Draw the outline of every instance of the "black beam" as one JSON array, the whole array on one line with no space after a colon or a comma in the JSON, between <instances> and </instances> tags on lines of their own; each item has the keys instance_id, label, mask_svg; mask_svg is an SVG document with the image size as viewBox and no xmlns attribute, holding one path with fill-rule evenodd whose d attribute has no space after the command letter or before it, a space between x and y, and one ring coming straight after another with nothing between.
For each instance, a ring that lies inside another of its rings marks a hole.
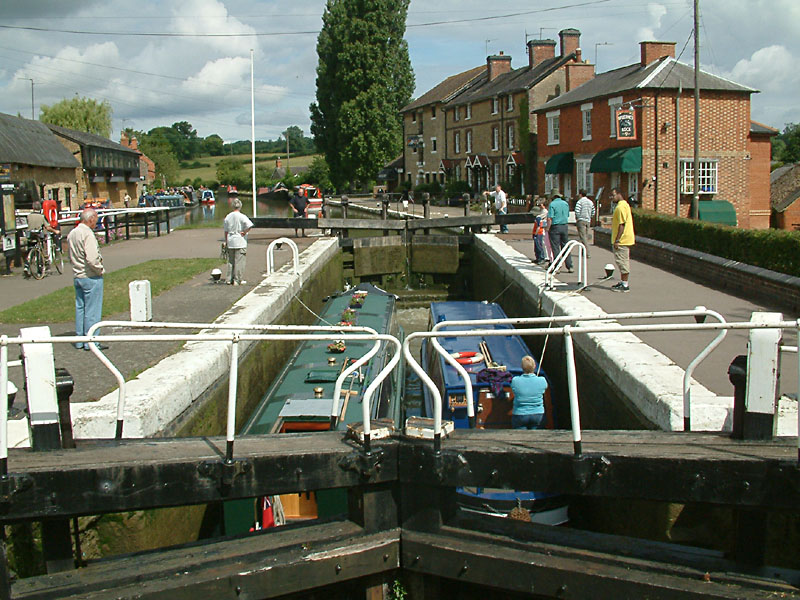
<instances>
[{"instance_id":1,"label":"black beam","mask_svg":"<svg viewBox=\"0 0 800 600\"><path fill-rule=\"evenodd\" d=\"M108 599L126 598L175 600L265 598L281 596L390 571L399 568L399 529L370 534L348 521L300 527L281 527L246 536L200 545L187 546L104 561L70 573L24 579L13 585L12 592L14 600L40 600L56 598Z\"/></svg>"},{"instance_id":2,"label":"black beam","mask_svg":"<svg viewBox=\"0 0 800 600\"><path fill-rule=\"evenodd\" d=\"M265 228L306 229L315 229L322 226L318 224L319 219L299 218L258 217L255 217L250 219L254 223L254 228Z\"/></svg>"},{"instance_id":3,"label":"black beam","mask_svg":"<svg viewBox=\"0 0 800 600\"><path fill-rule=\"evenodd\" d=\"M376 444L381 451L378 468L360 468L362 450L344 441L340 432L318 432L310 434L285 434L262 436L244 436L236 440L236 452L233 465L224 465L226 442L225 438L193 438L108 441L83 445L79 441L77 449L38 453L25 450L11 450L9 461L10 476L0 491L0 523L26 519L64 517L213 502L231 499L309 490L346 487L395 481L397 477L397 443L392 440Z\"/></svg>"},{"instance_id":4,"label":"black beam","mask_svg":"<svg viewBox=\"0 0 800 600\"><path fill-rule=\"evenodd\" d=\"M323 218L318 220L320 228L331 229L349 229L390 230L401 231L406 229L406 221L395 219L360 219L350 218L346 219L338 218Z\"/></svg>"},{"instance_id":5,"label":"black beam","mask_svg":"<svg viewBox=\"0 0 800 600\"><path fill-rule=\"evenodd\" d=\"M597 497L632 498L684 503L695 502L795 510L800 504L800 470L795 465L796 440L787 438L770 441L736 441L719 434L645 431L583 431L583 457L574 457L571 431L459 430L443 441L441 454L435 454L432 443L403 443L400 452L400 478L403 483L437 486L469 486L536 490Z\"/></svg>"},{"instance_id":6,"label":"black beam","mask_svg":"<svg viewBox=\"0 0 800 600\"><path fill-rule=\"evenodd\" d=\"M665 599L682 598L703 598L735 599L777 597L797 597L797 589L787 584L722 572L708 572L700 569L597 552L545 544L534 544L482 533L444 528L436 533L420 532L404 529L401 536L403 569L414 572L499 590L565 599L578 598L608 599L631 598Z\"/></svg>"}]
</instances>

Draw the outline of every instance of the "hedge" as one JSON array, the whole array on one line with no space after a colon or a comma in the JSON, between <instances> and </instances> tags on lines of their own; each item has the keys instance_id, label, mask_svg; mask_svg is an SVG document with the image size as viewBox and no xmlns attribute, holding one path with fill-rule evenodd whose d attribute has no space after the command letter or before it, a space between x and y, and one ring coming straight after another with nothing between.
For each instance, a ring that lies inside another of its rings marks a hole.
<instances>
[{"instance_id":1,"label":"hedge","mask_svg":"<svg viewBox=\"0 0 800 600\"><path fill-rule=\"evenodd\" d=\"M786 274L800 277L800 233L774 229L760 230L748 230L666 215L643 209L633 209L635 234L676 245Z\"/></svg>"}]
</instances>

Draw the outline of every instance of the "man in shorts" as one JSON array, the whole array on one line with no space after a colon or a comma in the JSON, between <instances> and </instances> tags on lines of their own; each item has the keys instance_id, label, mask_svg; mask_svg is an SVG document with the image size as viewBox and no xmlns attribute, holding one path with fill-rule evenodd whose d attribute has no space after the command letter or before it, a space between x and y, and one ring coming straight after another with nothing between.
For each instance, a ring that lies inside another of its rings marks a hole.
<instances>
[{"instance_id":1,"label":"man in shorts","mask_svg":"<svg viewBox=\"0 0 800 600\"><path fill-rule=\"evenodd\" d=\"M612 241L615 263L620 273L621 281L612 287L612 291L623 292L630 292L628 282L630 270L630 247L635 244L635 238L632 214L628 203L618 188L612 188L611 193L612 201L616 203L612 219Z\"/></svg>"}]
</instances>

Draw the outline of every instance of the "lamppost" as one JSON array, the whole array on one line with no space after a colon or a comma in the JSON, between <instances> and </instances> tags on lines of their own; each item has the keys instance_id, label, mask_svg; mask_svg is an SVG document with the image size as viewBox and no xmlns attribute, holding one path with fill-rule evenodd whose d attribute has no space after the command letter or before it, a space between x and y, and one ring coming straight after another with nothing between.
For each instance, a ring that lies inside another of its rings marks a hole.
<instances>
[{"instance_id":1,"label":"lamppost","mask_svg":"<svg viewBox=\"0 0 800 600\"><path fill-rule=\"evenodd\" d=\"M34 79L30 78L22 77L24 78L16 78L22 80L27 80L31 82L31 119L35 121L34 100Z\"/></svg>"}]
</instances>

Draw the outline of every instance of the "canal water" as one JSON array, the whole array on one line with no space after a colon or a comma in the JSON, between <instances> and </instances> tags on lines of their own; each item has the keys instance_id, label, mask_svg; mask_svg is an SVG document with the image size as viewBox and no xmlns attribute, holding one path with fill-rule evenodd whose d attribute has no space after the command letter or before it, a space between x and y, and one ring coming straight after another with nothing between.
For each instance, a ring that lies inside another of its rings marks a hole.
<instances>
[{"instance_id":1,"label":"canal water","mask_svg":"<svg viewBox=\"0 0 800 600\"><path fill-rule=\"evenodd\" d=\"M198 205L187 207L183 210L170 210L170 227L175 228L183 226L221 227L226 216L231 211L230 198L226 192L219 192L216 196L216 205ZM275 199L265 200L259 199L256 204L257 216L262 217L292 217L288 201ZM251 217L253 216L252 196L238 196L243 205L242 212Z\"/></svg>"}]
</instances>

